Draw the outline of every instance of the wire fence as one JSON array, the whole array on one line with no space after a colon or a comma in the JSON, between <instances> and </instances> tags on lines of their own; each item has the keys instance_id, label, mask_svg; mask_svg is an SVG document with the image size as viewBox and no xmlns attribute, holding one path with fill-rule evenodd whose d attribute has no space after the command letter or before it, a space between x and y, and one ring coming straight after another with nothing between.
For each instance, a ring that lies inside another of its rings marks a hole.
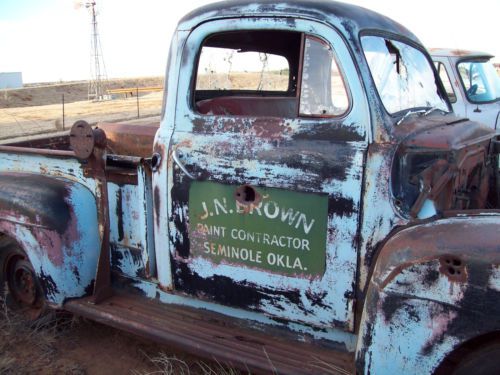
<instances>
[{"instance_id":1,"label":"wire fence","mask_svg":"<svg viewBox=\"0 0 500 375\"><path fill-rule=\"evenodd\" d=\"M84 120L91 124L96 124L100 122L115 122L140 118L143 119L160 115L163 95L161 87L133 87L108 90L105 100L95 101L75 101L70 91L59 93L59 97L51 98L51 104L43 105L6 108L0 108L0 141L18 137L43 134L47 134L69 130L73 123L79 120Z\"/></svg>"}]
</instances>

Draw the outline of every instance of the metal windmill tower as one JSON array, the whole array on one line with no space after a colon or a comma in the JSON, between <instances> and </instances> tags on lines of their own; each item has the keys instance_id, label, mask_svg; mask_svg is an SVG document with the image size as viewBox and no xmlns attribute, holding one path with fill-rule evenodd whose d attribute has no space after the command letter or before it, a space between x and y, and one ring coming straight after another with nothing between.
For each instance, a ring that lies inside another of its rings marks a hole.
<instances>
[{"instance_id":1,"label":"metal windmill tower","mask_svg":"<svg viewBox=\"0 0 500 375\"><path fill-rule=\"evenodd\" d=\"M88 83L88 100L104 100L106 87L107 75L102 52L100 39L98 30L96 6L96 1L88 1L83 4L89 11L91 18L91 40L90 63L90 75Z\"/></svg>"}]
</instances>

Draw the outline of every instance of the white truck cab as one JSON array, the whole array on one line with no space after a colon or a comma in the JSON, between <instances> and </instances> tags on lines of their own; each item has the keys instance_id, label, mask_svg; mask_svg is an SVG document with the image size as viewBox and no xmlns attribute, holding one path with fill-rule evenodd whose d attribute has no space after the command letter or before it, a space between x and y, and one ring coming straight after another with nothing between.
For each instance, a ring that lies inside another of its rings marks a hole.
<instances>
[{"instance_id":1,"label":"white truck cab","mask_svg":"<svg viewBox=\"0 0 500 375\"><path fill-rule=\"evenodd\" d=\"M456 114L485 124L495 129L500 129L500 78L490 60L495 56L482 52L451 49L430 49L431 56Z\"/></svg>"}]
</instances>

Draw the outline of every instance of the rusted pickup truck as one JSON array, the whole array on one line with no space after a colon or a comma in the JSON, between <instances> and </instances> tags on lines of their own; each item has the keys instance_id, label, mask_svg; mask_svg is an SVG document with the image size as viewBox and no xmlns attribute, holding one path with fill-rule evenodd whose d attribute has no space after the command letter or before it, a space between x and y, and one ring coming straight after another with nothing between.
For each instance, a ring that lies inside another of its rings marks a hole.
<instances>
[{"instance_id":1,"label":"rusted pickup truck","mask_svg":"<svg viewBox=\"0 0 500 375\"><path fill-rule=\"evenodd\" d=\"M499 137L491 128L455 116L431 59L419 40L403 26L379 14L348 4L318 1L256 2L228 1L197 9L181 19L171 45L166 78L163 112L160 127L104 124L95 129L82 121L75 123L69 136L0 146L0 218L2 275L10 300L36 315L48 307L62 309L159 341L168 342L197 355L216 358L253 372L390 374L481 373L498 368L500 356L500 282Z\"/></svg>"}]
</instances>

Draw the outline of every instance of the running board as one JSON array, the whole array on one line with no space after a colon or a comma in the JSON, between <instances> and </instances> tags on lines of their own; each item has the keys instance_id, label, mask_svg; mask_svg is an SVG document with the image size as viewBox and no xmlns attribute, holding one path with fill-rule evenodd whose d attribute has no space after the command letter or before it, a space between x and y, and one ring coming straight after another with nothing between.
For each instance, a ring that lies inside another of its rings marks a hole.
<instances>
[{"instance_id":1,"label":"running board","mask_svg":"<svg viewBox=\"0 0 500 375\"><path fill-rule=\"evenodd\" d=\"M325 348L314 344L285 339L275 332L269 333L241 326L236 319L205 310L182 306L161 304L157 301L134 295L114 295L98 304L94 304L91 297L69 301L63 306L66 310L107 325L163 343L173 345L189 353L209 359L216 359L238 368L255 373L290 374L354 374L354 354Z\"/></svg>"}]
</instances>

